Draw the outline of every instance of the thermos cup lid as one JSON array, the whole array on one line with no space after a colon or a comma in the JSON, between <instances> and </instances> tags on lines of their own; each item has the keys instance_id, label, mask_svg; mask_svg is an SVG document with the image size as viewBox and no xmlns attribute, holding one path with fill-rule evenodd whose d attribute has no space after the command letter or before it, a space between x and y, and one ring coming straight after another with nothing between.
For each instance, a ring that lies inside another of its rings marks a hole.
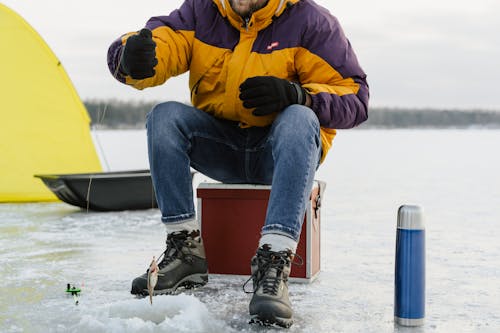
<instances>
[{"instance_id":1,"label":"thermos cup lid","mask_svg":"<svg viewBox=\"0 0 500 333\"><path fill-rule=\"evenodd\" d=\"M403 205L399 207L398 212L397 227L398 229L421 230L425 229L424 225L422 209L418 206L414 205Z\"/></svg>"}]
</instances>

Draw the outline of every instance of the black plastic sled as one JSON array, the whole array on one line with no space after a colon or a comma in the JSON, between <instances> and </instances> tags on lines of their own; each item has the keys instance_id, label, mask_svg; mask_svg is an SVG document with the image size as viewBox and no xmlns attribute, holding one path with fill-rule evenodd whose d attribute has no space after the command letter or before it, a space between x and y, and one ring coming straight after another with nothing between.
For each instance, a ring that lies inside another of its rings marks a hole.
<instances>
[{"instance_id":1,"label":"black plastic sled","mask_svg":"<svg viewBox=\"0 0 500 333\"><path fill-rule=\"evenodd\" d=\"M133 210L157 208L157 204L152 183L150 170L133 170L130 171L70 174L36 175L34 177L40 178L49 189L61 200L69 204L86 209L97 211L110 211Z\"/></svg>"}]
</instances>

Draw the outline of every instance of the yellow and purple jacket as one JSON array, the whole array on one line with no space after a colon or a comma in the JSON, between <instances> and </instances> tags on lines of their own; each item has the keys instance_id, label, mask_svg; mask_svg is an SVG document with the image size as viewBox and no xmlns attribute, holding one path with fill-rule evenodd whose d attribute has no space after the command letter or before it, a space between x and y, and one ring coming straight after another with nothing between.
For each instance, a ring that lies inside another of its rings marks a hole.
<instances>
[{"instance_id":1,"label":"yellow and purple jacket","mask_svg":"<svg viewBox=\"0 0 500 333\"><path fill-rule=\"evenodd\" d=\"M186 0L181 7L167 16L152 17L145 26L152 31L156 47L157 64L155 68L156 74L151 78L136 80L122 74L117 70L123 48L128 37L138 32L127 33L113 42L108 51L108 65L111 72L116 74L118 80L139 89L160 85L171 77L189 71L189 84L193 106L220 118L239 122L241 126L269 126L277 115L253 116L251 110L244 108L239 97L239 85L248 78L261 75L272 76L297 82L310 94L312 101L311 107L319 119L323 153L322 162L330 148L337 129L352 128L367 119L369 92L365 73L359 65L355 54L338 21L328 11L311 0L269 0L266 6L256 12L246 21L233 11L228 0Z\"/></svg>"}]
</instances>

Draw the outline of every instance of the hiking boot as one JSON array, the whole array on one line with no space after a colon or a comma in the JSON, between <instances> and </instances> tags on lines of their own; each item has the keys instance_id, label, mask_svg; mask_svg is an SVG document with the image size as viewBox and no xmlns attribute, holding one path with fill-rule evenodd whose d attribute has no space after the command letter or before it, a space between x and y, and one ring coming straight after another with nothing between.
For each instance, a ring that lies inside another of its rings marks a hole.
<instances>
[{"instance_id":1,"label":"hiking boot","mask_svg":"<svg viewBox=\"0 0 500 333\"><path fill-rule=\"evenodd\" d=\"M258 249L256 254L251 261L251 269L253 284L253 295L249 307L251 319L250 323L258 323L264 325L276 325L287 328L293 324L293 313L288 294L288 278L290 273L292 258L292 251L287 251L273 252L268 245L264 245Z\"/></svg>"},{"instance_id":2,"label":"hiking boot","mask_svg":"<svg viewBox=\"0 0 500 333\"><path fill-rule=\"evenodd\" d=\"M158 280L152 295L171 294L181 287L188 288L205 285L208 281L208 274L207 263L202 239L201 239L199 230L190 232L186 231L175 232L168 234L166 243L167 247L162 255L163 257L160 262L160 255L158 266L159 270L158 275ZM134 279L132 283L131 294L147 296L148 292L147 282L148 274L146 273Z\"/></svg>"}]
</instances>

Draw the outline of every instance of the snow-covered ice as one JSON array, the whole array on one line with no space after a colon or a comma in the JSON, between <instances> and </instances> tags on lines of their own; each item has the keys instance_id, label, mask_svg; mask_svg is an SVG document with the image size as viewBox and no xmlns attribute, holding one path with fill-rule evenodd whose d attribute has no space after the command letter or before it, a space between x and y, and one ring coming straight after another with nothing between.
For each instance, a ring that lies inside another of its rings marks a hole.
<instances>
[{"instance_id":1,"label":"snow-covered ice","mask_svg":"<svg viewBox=\"0 0 500 333\"><path fill-rule=\"evenodd\" d=\"M286 332L500 332L500 205L500 155L498 151L500 130L361 130L357 131L340 131L332 151L315 178L327 181L322 217L321 256L322 273L312 284L291 283L291 299L296 313L294 325ZM246 277L214 275L205 287L174 296L156 296L150 306L148 298L136 298L129 294L131 279L144 272L153 255L158 256L163 250L165 237L158 210L107 213L87 212L63 203L34 203L30 204L0 204L0 332L274 332L283 330L249 325L248 304L250 297L241 290ZM424 327L408 329L393 324L393 297L396 212L400 204L418 204L424 208L427 237L427 270L426 321ZM148 168L144 131L101 131L99 140L112 170ZM78 306L65 291L67 282L83 287ZM195 184L206 179L198 174Z\"/></svg>"}]
</instances>

